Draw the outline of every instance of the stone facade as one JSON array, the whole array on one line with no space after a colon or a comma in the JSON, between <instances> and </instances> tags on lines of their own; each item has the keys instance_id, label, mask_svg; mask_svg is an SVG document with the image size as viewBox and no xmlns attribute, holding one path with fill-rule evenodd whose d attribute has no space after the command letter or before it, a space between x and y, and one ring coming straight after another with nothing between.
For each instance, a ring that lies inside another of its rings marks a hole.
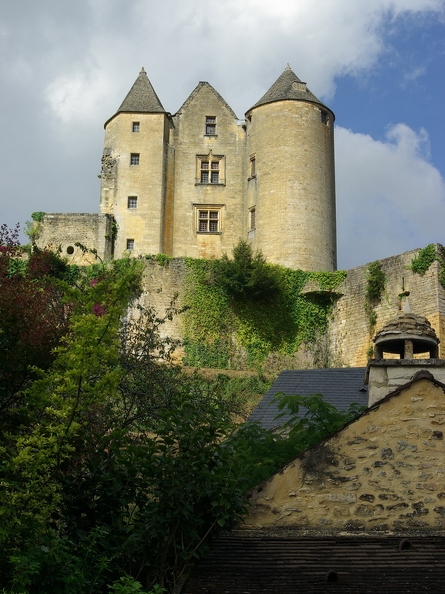
<instances>
[{"instance_id":1,"label":"stone facade","mask_svg":"<svg viewBox=\"0 0 445 594\"><path fill-rule=\"evenodd\" d=\"M255 249L260 249L269 262L306 270L336 270L336 231L334 165L334 114L313 95L288 66L265 95L239 120L231 108L209 83L201 81L174 116L165 111L143 69L119 109L105 124L105 137L102 161L100 212L114 219L113 244L111 250L117 258L129 252L136 256L163 253L173 257L218 258L230 251L241 240L249 240ZM43 246L64 234L64 225L69 224L69 215L47 215L42 222L43 232L38 245ZM86 245L105 257L103 231L99 228Z\"/></svg>"},{"instance_id":2,"label":"stone facade","mask_svg":"<svg viewBox=\"0 0 445 594\"><path fill-rule=\"evenodd\" d=\"M330 352L328 357L334 367L365 367L371 354L375 329L383 327L386 323L399 314L406 305L406 297L400 297L401 292L410 290L409 301L411 310L428 318L440 341L438 356L445 359L445 290L438 281L439 266L435 261L423 276L415 273L409 268L418 249L380 261L386 276L385 291L380 302L375 304L377 319L376 326L370 327L368 313L365 307L366 283L368 264L348 271L345 281L336 291L337 298L334 304L327 334L326 347ZM169 307L173 297L177 296L177 306L183 305L183 292L186 276L186 268L182 259L175 259L162 267L154 261L147 261L144 279L145 292L142 298L145 305L152 305L161 314ZM181 339L183 332L181 316L177 316L162 328L163 335ZM308 285L307 291L311 292L315 288Z\"/></svg>"},{"instance_id":3,"label":"stone facade","mask_svg":"<svg viewBox=\"0 0 445 594\"><path fill-rule=\"evenodd\" d=\"M273 528L311 529L330 531L366 531L445 530L445 446L443 436L445 421L445 386L424 371L420 376L368 410L364 414L328 439L308 451L251 491L252 508L245 519L244 527L252 529Z\"/></svg>"}]
</instances>

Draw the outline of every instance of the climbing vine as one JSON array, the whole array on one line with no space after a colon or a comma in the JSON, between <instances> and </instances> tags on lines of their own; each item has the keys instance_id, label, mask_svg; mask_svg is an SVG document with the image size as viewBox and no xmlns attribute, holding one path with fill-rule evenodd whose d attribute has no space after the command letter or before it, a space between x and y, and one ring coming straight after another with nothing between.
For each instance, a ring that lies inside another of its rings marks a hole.
<instances>
[{"instance_id":1,"label":"climbing vine","mask_svg":"<svg viewBox=\"0 0 445 594\"><path fill-rule=\"evenodd\" d=\"M242 295L238 298L218 281L219 261L186 259L185 304L187 309L184 315L185 364L204 367L235 368L242 366L260 369L269 353L293 355L303 344L307 346L315 343L327 331L329 314L336 297L335 290L346 277L346 272L309 272L268 265L277 281L275 295L268 294L268 298L251 300ZM310 281L316 287L307 294L303 293L304 286Z\"/></svg>"},{"instance_id":2,"label":"climbing vine","mask_svg":"<svg viewBox=\"0 0 445 594\"><path fill-rule=\"evenodd\" d=\"M369 264L367 270L367 279L365 293L365 310L367 314L370 334L373 333L377 320L377 314L375 310L375 305L380 301L385 289L386 276L379 261L374 262Z\"/></svg>"},{"instance_id":3,"label":"climbing vine","mask_svg":"<svg viewBox=\"0 0 445 594\"><path fill-rule=\"evenodd\" d=\"M436 249L436 244L428 244L425 248L421 249L413 259L410 267L413 272L423 276L435 260L439 263L439 281L445 289L445 248L439 244Z\"/></svg>"}]
</instances>

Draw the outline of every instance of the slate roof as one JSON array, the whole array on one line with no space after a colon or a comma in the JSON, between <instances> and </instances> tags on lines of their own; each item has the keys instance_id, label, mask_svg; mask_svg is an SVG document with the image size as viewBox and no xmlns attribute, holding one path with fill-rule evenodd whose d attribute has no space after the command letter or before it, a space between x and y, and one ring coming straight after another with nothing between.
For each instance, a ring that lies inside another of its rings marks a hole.
<instances>
[{"instance_id":1,"label":"slate roof","mask_svg":"<svg viewBox=\"0 0 445 594\"><path fill-rule=\"evenodd\" d=\"M228 536L220 537L213 542L207 555L194 567L182 588L175 590L183 594L294 594L301 591L307 594L320 594L338 592L345 594L377 594L438 592L442 591L445 572L445 538L438 536L354 536L322 537L290 535L276 536L243 534L241 530Z\"/></svg>"},{"instance_id":2,"label":"slate roof","mask_svg":"<svg viewBox=\"0 0 445 594\"><path fill-rule=\"evenodd\" d=\"M144 68L142 68L136 80L119 108L112 118L119 113L125 112L128 113L165 113L165 110L162 105L148 78ZM105 125L106 126L110 120L108 120Z\"/></svg>"},{"instance_id":3,"label":"slate roof","mask_svg":"<svg viewBox=\"0 0 445 594\"><path fill-rule=\"evenodd\" d=\"M334 116L333 112L320 101L293 72L288 64L284 71L270 88L253 107L250 108L247 113L259 106L277 101L292 100L305 101L315 103L323 107Z\"/></svg>"},{"instance_id":4,"label":"slate roof","mask_svg":"<svg viewBox=\"0 0 445 594\"><path fill-rule=\"evenodd\" d=\"M249 420L258 422L266 429L271 429L286 422L287 417L283 417L276 421L275 417L280 413L275 404L270 404L276 394L294 395L307 396L311 394L322 394L325 400L340 410L346 410L352 402L368 406L368 393L364 385L366 368L360 367L358 368L338 368L291 370L283 371L268 391L250 416Z\"/></svg>"}]
</instances>

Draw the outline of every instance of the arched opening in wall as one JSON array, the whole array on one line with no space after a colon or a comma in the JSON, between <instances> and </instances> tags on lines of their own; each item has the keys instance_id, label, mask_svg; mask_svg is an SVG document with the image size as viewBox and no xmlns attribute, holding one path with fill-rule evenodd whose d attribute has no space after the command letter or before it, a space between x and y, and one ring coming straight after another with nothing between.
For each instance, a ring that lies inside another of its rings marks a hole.
<instances>
[{"instance_id":1,"label":"arched opening in wall","mask_svg":"<svg viewBox=\"0 0 445 594\"><path fill-rule=\"evenodd\" d=\"M74 252L74 247L70 245L70 246L67 247L66 251L68 255L72 255Z\"/></svg>"},{"instance_id":2,"label":"arched opening in wall","mask_svg":"<svg viewBox=\"0 0 445 594\"><path fill-rule=\"evenodd\" d=\"M335 571L329 570L325 576L325 581L328 583L338 583L339 581L339 577L337 572Z\"/></svg>"},{"instance_id":3,"label":"arched opening in wall","mask_svg":"<svg viewBox=\"0 0 445 594\"><path fill-rule=\"evenodd\" d=\"M414 547L413 546L410 540L406 539L402 539L399 544L399 551L405 551L410 550Z\"/></svg>"}]
</instances>

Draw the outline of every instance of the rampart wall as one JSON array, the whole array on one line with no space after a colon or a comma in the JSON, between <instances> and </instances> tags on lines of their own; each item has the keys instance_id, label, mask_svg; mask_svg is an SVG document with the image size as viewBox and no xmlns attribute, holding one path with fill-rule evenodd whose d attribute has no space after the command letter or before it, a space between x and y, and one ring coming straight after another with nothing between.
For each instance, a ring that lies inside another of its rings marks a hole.
<instances>
[{"instance_id":1,"label":"rampart wall","mask_svg":"<svg viewBox=\"0 0 445 594\"><path fill-rule=\"evenodd\" d=\"M331 360L334 366L346 366L357 367L366 365L374 333L404 309L408 298L410 312L427 317L441 341L439 348L439 356L445 358L445 291L438 281L439 269L439 262L434 262L423 276L413 272L409 267L419 250L414 250L382 260L381 265L386 277L385 288L381 300L372 307L377 316L375 326L371 327L365 299L368 265L361 266L348 271L346 279L337 290L340 295L333 307L327 338L327 347L331 353ZM155 261L147 261L144 277L144 294L141 300L145 305L151 305L161 316L168 308L176 295L176 307L182 307L186 274L185 262L181 259L174 259L161 266ZM162 335L180 339L183 333L181 315L177 315L163 326ZM409 291L409 296L401 295Z\"/></svg>"}]
</instances>

